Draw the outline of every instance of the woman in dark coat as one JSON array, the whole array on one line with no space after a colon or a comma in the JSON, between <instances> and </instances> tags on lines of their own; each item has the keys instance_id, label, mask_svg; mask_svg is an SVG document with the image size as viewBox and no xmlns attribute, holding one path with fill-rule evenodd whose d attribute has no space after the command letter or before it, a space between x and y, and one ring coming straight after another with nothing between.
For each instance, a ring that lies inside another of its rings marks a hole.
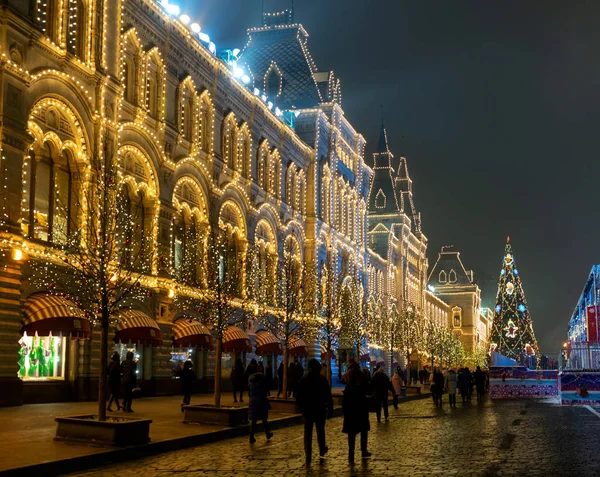
<instances>
[{"instance_id":1,"label":"woman in dark coat","mask_svg":"<svg viewBox=\"0 0 600 477\"><path fill-rule=\"evenodd\" d=\"M278 385L278 392L277 397L278 397L282 394L283 390L284 367L284 366L283 362L281 362L279 366L277 371Z\"/></svg>"},{"instance_id":2,"label":"woman in dark coat","mask_svg":"<svg viewBox=\"0 0 600 477\"><path fill-rule=\"evenodd\" d=\"M133 390L136 385L137 379L136 373L137 371L137 364L134 360L134 355L132 351L128 351L125 359L122 364L122 370L124 389L124 397L122 409L126 412L134 412L131 408L133 395Z\"/></svg>"},{"instance_id":3,"label":"woman in dark coat","mask_svg":"<svg viewBox=\"0 0 600 477\"><path fill-rule=\"evenodd\" d=\"M121 381L121 373L120 356L116 351L111 358L111 361L108 368L108 383L109 387L110 395L107 408L107 411L112 412L113 410L111 406L114 400L117 406L117 410L121 409L119 402L120 389Z\"/></svg>"},{"instance_id":4,"label":"woman in dark coat","mask_svg":"<svg viewBox=\"0 0 600 477\"><path fill-rule=\"evenodd\" d=\"M244 391L246 387L246 383L244 367L241 359L237 359L232 370L230 377L233 387L233 392L234 402L237 402L237 394L239 391L240 397L240 402L243 402L243 397Z\"/></svg>"},{"instance_id":5,"label":"woman in dark coat","mask_svg":"<svg viewBox=\"0 0 600 477\"><path fill-rule=\"evenodd\" d=\"M364 375L361 371L359 365L353 360L350 361L348 371L345 376L346 387L343 394L342 407L344 418L342 432L348 435L348 453L349 462L353 465L356 439L356 435L360 433L361 437L361 447L362 457L366 458L371 456L367 449L368 435L370 428L367 394L369 390L369 386Z\"/></svg>"},{"instance_id":6,"label":"woman in dark coat","mask_svg":"<svg viewBox=\"0 0 600 477\"><path fill-rule=\"evenodd\" d=\"M193 389L193 384L196 378L192 363L189 359L184 364L180 379L181 379L181 387L183 395L183 402L181 405L181 411L184 412L184 406L190 404L192 391Z\"/></svg>"},{"instance_id":7,"label":"woman in dark coat","mask_svg":"<svg viewBox=\"0 0 600 477\"><path fill-rule=\"evenodd\" d=\"M267 395L268 387L267 389L265 377L262 373L256 372L249 377L248 385L249 401L249 408L248 413L251 424L250 431L250 437L249 442L252 444L256 442L255 435L257 421L261 420L263 423L267 440L271 439L273 435L269 430L268 419L268 413L270 406Z\"/></svg>"}]
</instances>

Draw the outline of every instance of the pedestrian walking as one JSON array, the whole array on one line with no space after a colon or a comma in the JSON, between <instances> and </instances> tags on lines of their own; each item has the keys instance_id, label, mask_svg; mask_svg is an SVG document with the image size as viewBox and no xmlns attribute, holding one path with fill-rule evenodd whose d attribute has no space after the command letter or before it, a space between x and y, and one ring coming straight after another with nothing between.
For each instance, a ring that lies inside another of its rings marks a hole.
<instances>
[{"instance_id":1,"label":"pedestrian walking","mask_svg":"<svg viewBox=\"0 0 600 477\"><path fill-rule=\"evenodd\" d=\"M411 384L415 385L417 383L418 375L416 367L412 367L411 366L410 371Z\"/></svg>"},{"instance_id":2,"label":"pedestrian walking","mask_svg":"<svg viewBox=\"0 0 600 477\"><path fill-rule=\"evenodd\" d=\"M445 377L441 371L440 367L435 369L433 376L433 385L434 401L436 405L442 406L442 396L444 388L445 382Z\"/></svg>"},{"instance_id":3,"label":"pedestrian walking","mask_svg":"<svg viewBox=\"0 0 600 477\"><path fill-rule=\"evenodd\" d=\"M393 400L393 405L395 410L399 409L398 408L398 400L401 393L403 382L402 373L399 367L398 367L391 380L394 391Z\"/></svg>"},{"instance_id":4,"label":"pedestrian walking","mask_svg":"<svg viewBox=\"0 0 600 477\"><path fill-rule=\"evenodd\" d=\"M197 378L193 369L193 365L191 360L186 360L183 367L180 378L182 392L183 394L183 401L181 405L181 411L184 412L184 406L190 404L192 391L193 391L193 384Z\"/></svg>"},{"instance_id":5,"label":"pedestrian walking","mask_svg":"<svg viewBox=\"0 0 600 477\"><path fill-rule=\"evenodd\" d=\"M445 388L447 389L450 407L456 408L456 401L457 381L457 377L456 373L453 369L449 369L445 381Z\"/></svg>"},{"instance_id":6,"label":"pedestrian walking","mask_svg":"<svg viewBox=\"0 0 600 477\"><path fill-rule=\"evenodd\" d=\"M461 395L462 402L465 403L467 399L468 391L468 381L466 376L466 372L464 368L459 368L457 375L457 383L458 389Z\"/></svg>"},{"instance_id":7,"label":"pedestrian walking","mask_svg":"<svg viewBox=\"0 0 600 477\"><path fill-rule=\"evenodd\" d=\"M424 375L425 371L423 367L422 369L420 369L418 373L419 382L422 386L424 383Z\"/></svg>"},{"instance_id":8,"label":"pedestrian walking","mask_svg":"<svg viewBox=\"0 0 600 477\"><path fill-rule=\"evenodd\" d=\"M294 393L294 398L295 396L295 392L297 385L304 375L304 369L302 365L299 361L300 360L296 359L294 365L294 381L293 385Z\"/></svg>"},{"instance_id":9,"label":"pedestrian walking","mask_svg":"<svg viewBox=\"0 0 600 477\"><path fill-rule=\"evenodd\" d=\"M388 392L390 391L395 392L387 375L383 370L384 369L378 367L375 372L371 380L371 386L376 404L376 413L377 421L381 423L381 410L383 407L385 421L388 421L389 417L388 402Z\"/></svg>"},{"instance_id":10,"label":"pedestrian walking","mask_svg":"<svg viewBox=\"0 0 600 477\"><path fill-rule=\"evenodd\" d=\"M315 359L311 359L308 363L308 372L298 383L296 391L296 402L303 415L304 423L304 444L306 463L307 467L311 464L312 454L312 442L313 426L316 427L317 440L319 448L320 457L323 457L328 452L328 448L326 444L325 427L325 423L326 417L332 418L333 412L333 401L330 387L326 378L321 373L322 365Z\"/></svg>"},{"instance_id":11,"label":"pedestrian walking","mask_svg":"<svg viewBox=\"0 0 600 477\"><path fill-rule=\"evenodd\" d=\"M294 391L295 375L295 363L291 362L288 367L287 380L287 396L284 398L289 398L293 393Z\"/></svg>"},{"instance_id":12,"label":"pedestrian walking","mask_svg":"<svg viewBox=\"0 0 600 477\"><path fill-rule=\"evenodd\" d=\"M470 402L472 397L473 391L473 377L468 367L465 367L465 375L467 390L467 402Z\"/></svg>"},{"instance_id":13,"label":"pedestrian walking","mask_svg":"<svg viewBox=\"0 0 600 477\"><path fill-rule=\"evenodd\" d=\"M273 436L269 429L268 418L268 413L270 406L267 395L267 390L265 377L262 373L258 372L258 367L256 367L257 371L249 376L248 384L249 406L248 415L251 423L250 430L250 435L249 442L252 444L256 442L255 435L257 422L260 420L263 424L267 440L270 440Z\"/></svg>"},{"instance_id":14,"label":"pedestrian walking","mask_svg":"<svg viewBox=\"0 0 600 477\"><path fill-rule=\"evenodd\" d=\"M126 353L126 358L121 365L122 371L124 390L123 410L126 412L133 412L132 408L133 390L137 382L137 364L134 360L134 354L131 350Z\"/></svg>"},{"instance_id":15,"label":"pedestrian walking","mask_svg":"<svg viewBox=\"0 0 600 477\"><path fill-rule=\"evenodd\" d=\"M120 356L116 351L111 358L111 361L108 368L108 382L110 395L107 407L107 411L112 412L114 411L111 407L112 403L115 402L117 406L117 410L121 410L121 407L119 403L119 399L121 382L121 373Z\"/></svg>"},{"instance_id":16,"label":"pedestrian walking","mask_svg":"<svg viewBox=\"0 0 600 477\"><path fill-rule=\"evenodd\" d=\"M284 368L284 364L282 361L279 366L277 371L278 385L278 390L277 397L278 399L283 392Z\"/></svg>"},{"instance_id":17,"label":"pedestrian walking","mask_svg":"<svg viewBox=\"0 0 600 477\"><path fill-rule=\"evenodd\" d=\"M238 358L235 363L230 375L230 379L232 383L233 388L233 392L234 402L238 402L237 396L239 392L239 402L244 402L243 399L244 391L247 385L247 381L242 360Z\"/></svg>"},{"instance_id":18,"label":"pedestrian walking","mask_svg":"<svg viewBox=\"0 0 600 477\"><path fill-rule=\"evenodd\" d=\"M264 376L265 372L264 366L262 361L263 360L259 361L257 365L258 367L259 372L263 374Z\"/></svg>"},{"instance_id":19,"label":"pedestrian walking","mask_svg":"<svg viewBox=\"0 0 600 477\"><path fill-rule=\"evenodd\" d=\"M485 391L486 377L486 373L481 370L480 366L477 366L474 376L475 383L477 395L477 401L479 402L483 401Z\"/></svg>"},{"instance_id":20,"label":"pedestrian walking","mask_svg":"<svg viewBox=\"0 0 600 477\"><path fill-rule=\"evenodd\" d=\"M270 396L271 394L270 392L273 385L273 369L272 365L271 360L267 360L267 365L264 372L267 389L267 395Z\"/></svg>"},{"instance_id":21,"label":"pedestrian walking","mask_svg":"<svg viewBox=\"0 0 600 477\"><path fill-rule=\"evenodd\" d=\"M360 441L362 457L363 459L371 456L367 449L368 439L368 432L370 429L368 404L367 395L369 387L365 377L355 359L350 359L348 370L344 377L346 384L342 401L342 408L344 416L342 432L348 435L348 457L350 464L354 464L354 455L356 440L356 435L360 433Z\"/></svg>"}]
</instances>

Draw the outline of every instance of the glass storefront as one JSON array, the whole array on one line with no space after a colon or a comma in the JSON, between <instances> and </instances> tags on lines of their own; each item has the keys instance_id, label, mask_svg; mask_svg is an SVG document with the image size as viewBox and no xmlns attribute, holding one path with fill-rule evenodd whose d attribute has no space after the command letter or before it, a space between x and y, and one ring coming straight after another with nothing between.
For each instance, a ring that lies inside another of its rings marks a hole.
<instances>
[{"instance_id":1,"label":"glass storefront","mask_svg":"<svg viewBox=\"0 0 600 477\"><path fill-rule=\"evenodd\" d=\"M37 333L33 336L29 336L25 332L19 341L20 348L19 353L19 368L18 375L23 381L32 380L65 380L65 356L67 344L66 338L61 336L38 336Z\"/></svg>"},{"instance_id":2,"label":"glass storefront","mask_svg":"<svg viewBox=\"0 0 600 477\"><path fill-rule=\"evenodd\" d=\"M137 364L137 368L136 373L138 379L144 379L144 346L142 345L130 343L125 344L121 343L118 343L113 346L113 350L119 353L121 362L122 363L126 358L127 353L130 351L134 354L134 360Z\"/></svg>"}]
</instances>

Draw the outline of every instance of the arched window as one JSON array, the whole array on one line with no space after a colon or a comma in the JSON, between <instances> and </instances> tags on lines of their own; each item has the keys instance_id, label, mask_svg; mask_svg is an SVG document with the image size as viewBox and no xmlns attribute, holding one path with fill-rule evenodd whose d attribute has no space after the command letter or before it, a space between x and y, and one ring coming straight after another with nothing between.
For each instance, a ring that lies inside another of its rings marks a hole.
<instances>
[{"instance_id":1,"label":"arched window","mask_svg":"<svg viewBox=\"0 0 600 477\"><path fill-rule=\"evenodd\" d=\"M75 159L65 150L59 157L54 153L52 147L46 146L46 154L31 158L34 163L32 167L33 175L31 192L34 196L30 199L34 206L31 212L30 222L34 225L29 232L31 237L58 244L64 244L78 229L80 211L79 184L75 179L77 176Z\"/></svg>"},{"instance_id":2,"label":"arched window","mask_svg":"<svg viewBox=\"0 0 600 477\"><path fill-rule=\"evenodd\" d=\"M266 79L266 95L272 100L276 99L279 94L280 86L280 77L275 69L271 69Z\"/></svg>"},{"instance_id":3,"label":"arched window","mask_svg":"<svg viewBox=\"0 0 600 477\"><path fill-rule=\"evenodd\" d=\"M296 195L296 179L295 168L293 164L290 164L288 167L286 181L286 199L287 203L290 208L294 209L296 205L295 203Z\"/></svg>"},{"instance_id":4,"label":"arched window","mask_svg":"<svg viewBox=\"0 0 600 477\"><path fill-rule=\"evenodd\" d=\"M148 81L148 112L150 116L155 119L158 119L158 95L159 73L157 72L151 72Z\"/></svg>"},{"instance_id":5,"label":"arched window","mask_svg":"<svg viewBox=\"0 0 600 477\"><path fill-rule=\"evenodd\" d=\"M133 257L133 234L134 228L132 208L132 203L128 187L125 185L120 189L117 205L118 210L116 231L119 256L119 262L122 267L128 268L131 266Z\"/></svg>"},{"instance_id":6,"label":"arched window","mask_svg":"<svg viewBox=\"0 0 600 477\"><path fill-rule=\"evenodd\" d=\"M57 10L58 12L58 0L38 0L37 4L38 14L37 18L40 24L42 30L51 41L57 44L59 40L57 35L58 29L58 22L59 20Z\"/></svg>"},{"instance_id":7,"label":"arched window","mask_svg":"<svg viewBox=\"0 0 600 477\"><path fill-rule=\"evenodd\" d=\"M201 103L201 147L204 152L210 153L212 149L212 131L213 127L212 120L212 110L211 105L208 98L204 97Z\"/></svg>"},{"instance_id":8,"label":"arched window","mask_svg":"<svg viewBox=\"0 0 600 477\"><path fill-rule=\"evenodd\" d=\"M182 132L184 137L190 142L194 142L194 98L193 93L188 90L184 93L184 97L182 101L182 120L183 128Z\"/></svg>"},{"instance_id":9,"label":"arched window","mask_svg":"<svg viewBox=\"0 0 600 477\"><path fill-rule=\"evenodd\" d=\"M81 0L69 0L68 4L67 19L68 17L67 40L67 51L78 57L85 62L86 20L85 16L86 14L85 3ZM45 0L50 3L51 0Z\"/></svg>"},{"instance_id":10,"label":"arched window","mask_svg":"<svg viewBox=\"0 0 600 477\"><path fill-rule=\"evenodd\" d=\"M380 208L385 208L386 206L386 197L382 189L379 189L379 190L376 195L375 200L375 207Z\"/></svg>"},{"instance_id":11,"label":"arched window","mask_svg":"<svg viewBox=\"0 0 600 477\"><path fill-rule=\"evenodd\" d=\"M281 161L278 153L276 152L272 154L273 179L273 184L272 186L273 192L276 198L279 199L281 195Z\"/></svg>"},{"instance_id":12,"label":"arched window","mask_svg":"<svg viewBox=\"0 0 600 477\"><path fill-rule=\"evenodd\" d=\"M137 71L135 67L135 61L131 58L126 58L124 61L124 78L123 76L125 91L125 99L129 102L133 104L136 100L136 96L135 92Z\"/></svg>"},{"instance_id":13,"label":"arched window","mask_svg":"<svg viewBox=\"0 0 600 477\"><path fill-rule=\"evenodd\" d=\"M451 283L455 283L457 280L457 275L454 269L451 269L448 275L448 282Z\"/></svg>"},{"instance_id":14,"label":"arched window","mask_svg":"<svg viewBox=\"0 0 600 477\"><path fill-rule=\"evenodd\" d=\"M224 121L222 129L222 146L221 151L222 159L229 169L233 170L236 157L238 151L237 146L237 127L235 123L235 120L231 114Z\"/></svg>"},{"instance_id":15,"label":"arched window","mask_svg":"<svg viewBox=\"0 0 600 477\"><path fill-rule=\"evenodd\" d=\"M445 271L443 270L442 269L439 273L438 278L439 283L446 283L447 281L447 275Z\"/></svg>"},{"instance_id":16,"label":"arched window","mask_svg":"<svg viewBox=\"0 0 600 477\"><path fill-rule=\"evenodd\" d=\"M241 136L239 142L238 164L236 166L236 170L239 170L243 177L249 177L249 166L251 151L251 141L250 134L246 125L241 128Z\"/></svg>"}]
</instances>

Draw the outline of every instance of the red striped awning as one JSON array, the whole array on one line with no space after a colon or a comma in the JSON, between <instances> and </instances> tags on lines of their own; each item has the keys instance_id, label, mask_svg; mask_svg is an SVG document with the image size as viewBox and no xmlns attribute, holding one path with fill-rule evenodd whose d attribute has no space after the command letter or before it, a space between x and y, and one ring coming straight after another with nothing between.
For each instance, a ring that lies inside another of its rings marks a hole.
<instances>
[{"instance_id":1,"label":"red striped awning","mask_svg":"<svg viewBox=\"0 0 600 477\"><path fill-rule=\"evenodd\" d=\"M327 350L327 346L325 343L321 343L321 360L324 361L331 360L335 360L335 353L332 348L331 353L330 352L329 354Z\"/></svg>"},{"instance_id":2,"label":"red striped awning","mask_svg":"<svg viewBox=\"0 0 600 477\"><path fill-rule=\"evenodd\" d=\"M64 297L57 295L51 295L43 293L37 293L30 296L26 301L23 307L24 318L21 333L26 333L31 336L36 333L40 336L47 336L51 333L55 336L61 335L76 338L89 339L91 336L91 327L89 321L81 309L71 301Z\"/></svg>"},{"instance_id":3,"label":"red striped awning","mask_svg":"<svg viewBox=\"0 0 600 477\"><path fill-rule=\"evenodd\" d=\"M361 347L360 352L360 361L370 362L371 360L368 348Z\"/></svg>"},{"instance_id":4,"label":"red striped awning","mask_svg":"<svg viewBox=\"0 0 600 477\"><path fill-rule=\"evenodd\" d=\"M141 311L132 309L122 310L112 317L117 320L116 332L114 339L115 342L129 343L139 343L147 345L158 346L162 344L162 333L156 321Z\"/></svg>"},{"instance_id":5,"label":"red striped awning","mask_svg":"<svg viewBox=\"0 0 600 477\"><path fill-rule=\"evenodd\" d=\"M181 319L176 321L173 327L173 345L176 347L198 347L208 349L213 349L213 338L208 328L196 320L185 319Z\"/></svg>"},{"instance_id":6,"label":"red striped awning","mask_svg":"<svg viewBox=\"0 0 600 477\"><path fill-rule=\"evenodd\" d=\"M306 356L308 355L306 343L301 339L295 336L291 336L289 339L288 346L289 350L289 354L293 356Z\"/></svg>"},{"instance_id":7,"label":"red striped awning","mask_svg":"<svg viewBox=\"0 0 600 477\"><path fill-rule=\"evenodd\" d=\"M267 355L274 354L279 355L283 354L283 347L281 341L272 333L266 330L259 330L256 334L255 345L256 343L256 355Z\"/></svg>"},{"instance_id":8,"label":"red striped awning","mask_svg":"<svg viewBox=\"0 0 600 477\"><path fill-rule=\"evenodd\" d=\"M228 326L223 333L223 352L230 352L241 351L252 352L252 345L248 334L243 330L238 327Z\"/></svg>"}]
</instances>

